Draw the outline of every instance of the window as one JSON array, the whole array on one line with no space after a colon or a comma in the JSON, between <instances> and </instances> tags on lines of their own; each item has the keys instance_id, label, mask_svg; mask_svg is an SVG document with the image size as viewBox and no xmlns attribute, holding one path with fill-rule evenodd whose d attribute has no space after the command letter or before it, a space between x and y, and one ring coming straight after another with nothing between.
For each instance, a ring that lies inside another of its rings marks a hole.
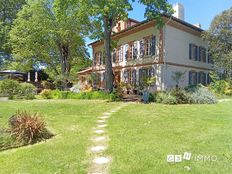
<instances>
[{"instance_id":1,"label":"window","mask_svg":"<svg viewBox=\"0 0 232 174\"><path fill-rule=\"evenodd\" d=\"M149 78L154 77L155 73L154 75L154 68L152 67L148 67L150 68L141 68L139 71L139 83L142 84L145 82L143 81Z\"/></svg>"},{"instance_id":2,"label":"window","mask_svg":"<svg viewBox=\"0 0 232 174\"><path fill-rule=\"evenodd\" d=\"M132 42L127 45L129 45L128 56L128 60L131 60L133 57L133 51L134 43Z\"/></svg>"},{"instance_id":3,"label":"window","mask_svg":"<svg viewBox=\"0 0 232 174\"><path fill-rule=\"evenodd\" d=\"M197 46L193 44L189 44L189 59L192 60L196 60L197 62L198 58L198 47Z\"/></svg>"},{"instance_id":4,"label":"window","mask_svg":"<svg viewBox=\"0 0 232 174\"><path fill-rule=\"evenodd\" d=\"M209 50L208 51L208 62L209 64L213 64L212 54L211 54Z\"/></svg>"},{"instance_id":5,"label":"window","mask_svg":"<svg viewBox=\"0 0 232 174\"><path fill-rule=\"evenodd\" d=\"M125 60L127 61L129 57L129 45L127 43L125 46Z\"/></svg>"},{"instance_id":6,"label":"window","mask_svg":"<svg viewBox=\"0 0 232 174\"><path fill-rule=\"evenodd\" d=\"M152 36L152 41L151 54L154 55L156 54L156 37L154 36Z\"/></svg>"},{"instance_id":7,"label":"window","mask_svg":"<svg viewBox=\"0 0 232 174\"><path fill-rule=\"evenodd\" d=\"M145 49L145 53L143 53L147 56L151 55L152 42L152 38L150 37L144 39L145 41L145 47L144 45Z\"/></svg>"},{"instance_id":8,"label":"window","mask_svg":"<svg viewBox=\"0 0 232 174\"><path fill-rule=\"evenodd\" d=\"M94 65L103 65L104 63L104 59L101 51L97 52L96 51L94 61Z\"/></svg>"},{"instance_id":9,"label":"window","mask_svg":"<svg viewBox=\"0 0 232 174\"><path fill-rule=\"evenodd\" d=\"M206 85L206 74L203 72L199 72L198 75L198 83L200 83L204 85Z\"/></svg>"},{"instance_id":10,"label":"window","mask_svg":"<svg viewBox=\"0 0 232 174\"><path fill-rule=\"evenodd\" d=\"M137 59L138 55L138 42L136 40L133 45L133 59Z\"/></svg>"},{"instance_id":11,"label":"window","mask_svg":"<svg viewBox=\"0 0 232 174\"><path fill-rule=\"evenodd\" d=\"M199 61L207 62L206 61L206 49L203 47L199 47Z\"/></svg>"},{"instance_id":12,"label":"window","mask_svg":"<svg viewBox=\"0 0 232 174\"><path fill-rule=\"evenodd\" d=\"M123 60L123 46L120 46L118 51L119 61L120 62L124 61Z\"/></svg>"},{"instance_id":13,"label":"window","mask_svg":"<svg viewBox=\"0 0 232 174\"><path fill-rule=\"evenodd\" d=\"M117 59L116 61L117 57L117 51L118 50L114 49L112 55L112 62L115 63L116 63Z\"/></svg>"},{"instance_id":14,"label":"window","mask_svg":"<svg viewBox=\"0 0 232 174\"><path fill-rule=\"evenodd\" d=\"M135 68L132 72L132 84L135 85L136 85L137 81L137 76Z\"/></svg>"},{"instance_id":15,"label":"window","mask_svg":"<svg viewBox=\"0 0 232 174\"><path fill-rule=\"evenodd\" d=\"M197 85L197 72L190 71L189 74L189 85Z\"/></svg>"}]
</instances>

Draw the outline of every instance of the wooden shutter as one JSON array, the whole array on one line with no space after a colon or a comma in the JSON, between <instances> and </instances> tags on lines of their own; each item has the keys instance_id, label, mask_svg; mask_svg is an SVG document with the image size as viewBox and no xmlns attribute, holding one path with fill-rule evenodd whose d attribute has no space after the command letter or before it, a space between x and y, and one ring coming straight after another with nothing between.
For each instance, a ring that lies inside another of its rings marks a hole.
<instances>
[{"instance_id":1,"label":"wooden shutter","mask_svg":"<svg viewBox=\"0 0 232 174\"><path fill-rule=\"evenodd\" d=\"M203 57L202 59L202 47L199 47L199 53L198 58L199 56L198 60L201 61L202 61Z\"/></svg>"},{"instance_id":2,"label":"wooden shutter","mask_svg":"<svg viewBox=\"0 0 232 174\"><path fill-rule=\"evenodd\" d=\"M192 72L190 70L189 75L189 85L192 85Z\"/></svg>"},{"instance_id":3,"label":"wooden shutter","mask_svg":"<svg viewBox=\"0 0 232 174\"><path fill-rule=\"evenodd\" d=\"M195 60L196 62L199 58L199 47L195 45L194 44L195 50L195 58L194 56Z\"/></svg>"},{"instance_id":4,"label":"wooden shutter","mask_svg":"<svg viewBox=\"0 0 232 174\"><path fill-rule=\"evenodd\" d=\"M156 36L152 36L152 40L151 53L153 57L156 53Z\"/></svg>"},{"instance_id":5,"label":"wooden shutter","mask_svg":"<svg viewBox=\"0 0 232 174\"><path fill-rule=\"evenodd\" d=\"M189 58L191 61L192 57L192 44L189 44Z\"/></svg>"},{"instance_id":6,"label":"wooden shutter","mask_svg":"<svg viewBox=\"0 0 232 174\"><path fill-rule=\"evenodd\" d=\"M197 84L203 83L202 82L201 77L202 73L200 72L196 73L198 74L197 77Z\"/></svg>"}]
</instances>

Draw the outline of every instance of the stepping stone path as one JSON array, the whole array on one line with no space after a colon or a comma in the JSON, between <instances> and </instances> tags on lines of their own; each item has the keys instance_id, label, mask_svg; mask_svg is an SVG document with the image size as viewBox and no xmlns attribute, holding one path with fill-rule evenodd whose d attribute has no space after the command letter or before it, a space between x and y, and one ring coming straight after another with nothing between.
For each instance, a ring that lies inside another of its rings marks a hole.
<instances>
[{"instance_id":1,"label":"stepping stone path","mask_svg":"<svg viewBox=\"0 0 232 174\"><path fill-rule=\"evenodd\" d=\"M106 129L108 126L107 122L111 115L121 109L122 106L108 112L104 112L101 116L98 117L97 124L93 129L93 138L91 139L92 143L92 147L90 147L89 152L92 159L89 164L89 167L88 174L108 174L109 166L112 160L110 157L105 155L104 153L107 148L108 144L109 137L107 135Z\"/></svg>"}]
</instances>

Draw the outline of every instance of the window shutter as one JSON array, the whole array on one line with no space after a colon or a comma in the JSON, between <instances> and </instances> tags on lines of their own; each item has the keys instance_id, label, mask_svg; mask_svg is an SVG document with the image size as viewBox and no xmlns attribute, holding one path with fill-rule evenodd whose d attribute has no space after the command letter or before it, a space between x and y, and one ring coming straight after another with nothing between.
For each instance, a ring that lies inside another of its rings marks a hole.
<instances>
[{"instance_id":1,"label":"window shutter","mask_svg":"<svg viewBox=\"0 0 232 174\"><path fill-rule=\"evenodd\" d=\"M192 85L192 72L190 70L189 75L189 85Z\"/></svg>"},{"instance_id":2,"label":"window shutter","mask_svg":"<svg viewBox=\"0 0 232 174\"><path fill-rule=\"evenodd\" d=\"M126 45L121 46L123 47L122 51L123 49L123 54L122 61L126 60L125 59L126 51Z\"/></svg>"},{"instance_id":3,"label":"window shutter","mask_svg":"<svg viewBox=\"0 0 232 174\"><path fill-rule=\"evenodd\" d=\"M197 84L202 83L201 76L202 73L200 72L198 73L196 74L198 74L197 77L198 81L197 79Z\"/></svg>"},{"instance_id":4,"label":"window shutter","mask_svg":"<svg viewBox=\"0 0 232 174\"><path fill-rule=\"evenodd\" d=\"M199 47L199 51L198 58L199 56L198 60L201 61L202 59L202 49L203 48Z\"/></svg>"},{"instance_id":5,"label":"window shutter","mask_svg":"<svg viewBox=\"0 0 232 174\"><path fill-rule=\"evenodd\" d=\"M199 47L197 46L195 46L196 50L195 48L195 60L196 62L199 58Z\"/></svg>"},{"instance_id":6,"label":"window shutter","mask_svg":"<svg viewBox=\"0 0 232 174\"><path fill-rule=\"evenodd\" d=\"M132 74L133 78L132 77L133 80L132 81L135 86L137 79L136 74L136 70L134 69Z\"/></svg>"},{"instance_id":7,"label":"window shutter","mask_svg":"<svg viewBox=\"0 0 232 174\"><path fill-rule=\"evenodd\" d=\"M144 41L143 38L140 42L140 57L143 57L144 55L144 50L145 52L144 47Z\"/></svg>"},{"instance_id":8,"label":"window shutter","mask_svg":"<svg viewBox=\"0 0 232 174\"><path fill-rule=\"evenodd\" d=\"M136 41L137 43L137 58L139 58L140 54L140 41Z\"/></svg>"},{"instance_id":9,"label":"window shutter","mask_svg":"<svg viewBox=\"0 0 232 174\"><path fill-rule=\"evenodd\" d=\"M192 84L197 85L198 81L198 73L196 72L194 72L195 75L193 81L194 79L194 83Z\"/></svg>"},{"instance_id":10,"label":"window shutter","mask_svg":"<svg viewBox=\"0 0 232 174\"><path fill-rule=\"evenodd\" d=\"M192 44L189 44L189 58L191 61L192 57Z\"/></svg>"},{"instance_id":11,"label":"window shutter","mask_svg":"<svg viewBox=\"0 0 232 174\"><path fill-rule=\"evenodd\" d=\"M153 57L156 53L156 36L152 36L152 40L151 53Z\"/></svg>"}]
</instances>

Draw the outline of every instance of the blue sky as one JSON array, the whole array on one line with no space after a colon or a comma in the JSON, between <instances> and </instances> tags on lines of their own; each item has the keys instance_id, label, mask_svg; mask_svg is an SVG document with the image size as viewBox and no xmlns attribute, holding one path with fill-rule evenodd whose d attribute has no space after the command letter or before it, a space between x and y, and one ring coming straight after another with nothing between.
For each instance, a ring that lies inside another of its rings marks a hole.
<instances>
[{"instance_id":1,"label":"blue sky","mask_svg":"<svg viewBox=\"0 0 232 174\"><path fill-rule=\"evenodd\" d=\"M180 3L184 6L185 10L185 21L194 24L200 23L201 24L203 29L207 30L209 27L211 22L215 16L223 11L232 7L232 0L169 0L169 4L174 4L178 2ZM133 9L134 10L129 13L129 17L137 20L140 21L144 20L144 15L145 7L137 3L133 3ZM93 42L91 40L87 39L87 43ZM92 52L91 49L89 49L91 55Z\"/></svg>"}]
</instances>

